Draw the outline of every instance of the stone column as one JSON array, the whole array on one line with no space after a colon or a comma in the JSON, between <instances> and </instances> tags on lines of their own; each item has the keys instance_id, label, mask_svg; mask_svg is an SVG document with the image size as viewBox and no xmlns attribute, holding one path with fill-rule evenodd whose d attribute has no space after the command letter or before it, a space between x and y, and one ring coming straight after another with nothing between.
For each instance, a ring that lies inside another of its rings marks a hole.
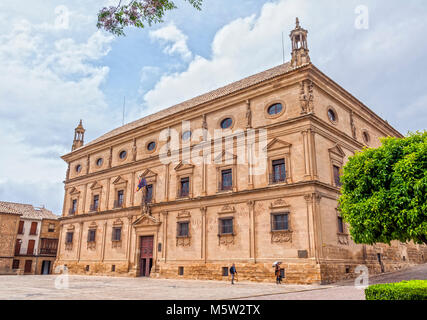
<instances>
[{"instance_id":1,"label":"stone column","mask_svg":"<svg viewBox=\"0 0 427 320\"><path fill-rule=\"evenodd\" d=\"M309 150L307 138L307 131L302 131L303 138L303 142L304 160L304 180L309 180L311 179L310 174L311 170L310 165L310 160L309 162L310 157L309 154Z\"/></svg>"},{"instance_id":2,"label":"stone column","mask_svg":"<svg viewBox=\"0 0 427 320\"><path fill-rule=\"evenodd\" d=\"M135 194L134 189L135 191L135 177L136 173L134 172L132 172L131 181L131 185L130 183L131 188L130 197L130 205L133 206L134 206L134 202Z\"/></svg>"},{"instance_id":3,"label":"stone column","mask_svg":"<svg viewBox=\"0 0 427 320\"><path fill-rule=\"evenodd\" d=\"M202 219L201 238L201 258L206 264L207 256L206 258L207 248L207 237L206 239L207 233L207 229L206 216L207 208L205 207L201 207L200 210Z\"/></svg>"},{"instance_id":4,"label":"stone column","mask_svg":"<svg viewBox=\"0 0 427 320\"><path fill-rule=\"evenodd\" d=\"M130 256L131 258L130 252L131 246L132 228L132 216L129 216L128 219L128 229L127 240L126 255L126 259L128 262L128 267L130 264ZM129 269L128 270L129 272Z\"/></svg>"},{"instance_id":5,"label":"stone column","mask_svg":"<svg viewBox=\"0 0 427 320\"><path fill-rule=\"evenodd\" d=\"M165 263L167 259L167 225L168 211L162 211L163 229L163 242L162 259Z\"/></svg>"},{"instance_id":6,"label":"stone column","mask_svg":"<svg viewBox=\"0 0 427 320\"><path fill-rule=\"evenodd\" d=\"M81 247L82 243L83 226L83 222L79 222L79 237L78 246L77 251L78 249L77 256L77 262L80 262Z\"/></svg>"},{"instance_id":7,"label":"stone column","mask_svg":"<svg viewBox=\"0 0 427 320\"><path fill-rule=\"evenodd\" d=\"M63 229L63 225L64 224L60 223L60 229L58 243L57 260L60 260L61 258L61 247L62 243Z\"/></svg>"},{"instance_id":8,"label":"stone column","mask_svg":"<svg viewBox=\"0 0 427 320\"><path fill-rule=\"evenodd\" d=\"M256 261L256 249L255 228L255 214L254 209L255 201L251 200L247 202L247 203L249 211L249 239L250 247L249 254L250 258L254 260L255 263Z\"/></svg>"},{"instance_id":9,"label":"stone column","mask_svg":"<svg viewBox=\"0 0 427 320\"><path fill-rule=\"evenodd\" d=\"M103 262L105 257L105 252L106 238L107 222L104 222L103 231L102 241L101 254L101 262Z\"/></svg>"},{"instance_id":10,"label":"stone column","mask_svg":"<svg viewBox=\"0 0 427 320\"><path fill-rule=\"evenodd\" d=\"M105 209L108 210L109 208L109 204L110 192L111 178L108 178L107 180L106 197L106 202Z\"/></svg>"},{"instance_id":11,"label":"stone column","mask_svg":"<svg viewBox=\"0 0 427 320\"><path fill-rule=\"evenodd\" d=\"M312 129L308 129L308 140L310 159L310 164L311 170L310 174L312 180L318 179L317 171L317 167L315 143L315 139L314 134L315 134Z\"/></svg>"},{"instance_id":12,"label":"stone column","mask_svg":"<svg viewBox=\"0 0 427 320\"><path fill-rule=\"evenodd\" d=\"M169 164L166 164L165 167L165 177L164 181L165 185L164 187L165 197L165 201L169 201Z\"/></svg>"},{"instance_id":13,"label":"stone column","mask_svg":"<svg viewBox=\"0 0 427 320\"><path fill-rule=\"evenodd\" d=\"M84 188L83 198L82 209L82 213L85 213L86 211L86 201L87 193L88 185L86 184Z\"/></svg>"}]
</instances>

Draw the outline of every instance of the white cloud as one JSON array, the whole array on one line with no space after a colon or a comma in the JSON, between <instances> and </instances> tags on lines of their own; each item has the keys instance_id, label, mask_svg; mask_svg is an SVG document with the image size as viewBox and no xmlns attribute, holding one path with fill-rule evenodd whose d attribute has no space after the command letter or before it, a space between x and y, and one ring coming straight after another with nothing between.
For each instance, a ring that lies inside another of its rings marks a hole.
<instances>
[{"instance_id":1,"label":"white cloud","mask_svg":"<svg viewBox=\"0 0 427 320\"><path fill-rule=\"evenodd\" d=\"M158 110L180 102L255 73L280 64L282 59L282 51L281 34L282 30L289 30L294 24L297 11L301 16L307 7L304 3L293 1L283 1L276 3L266 3L263 7L259 17L252 15L248 17L237 19L226 25L217 32L212 43L212 55L210 59L195 55L185 71L163 75L154 88L144 95L144 101L150 112Z\"/></svg>"},{"instance_id":2,"label":"white cloud","mask_svg":"<svg viewBox=\"0 0 427 320\"><path fill-rule=\"evenodd\" d=\"M165 45L164 52L170 55L176 54L180 55L182 59L186 60L186 61L192 58L192 54L187 45L187 41L188 37L180 30L176 27L173 22L168 25L164 27L158 29L154 31L150 31L149 36L154 40L158 40Z\"/></svg>"},{"instance_id":3,"label":"white cloud","mask_svg":"<svg viewBox=\"0 0 427 320\"><path fill-rule=\"evenodd\" d=\"M70 24L71 30L57 28L53 22L34 23L24 18L15 19L9 18L10 32L4 32L0 39L0 149L5 157L0 157L1 178L0 189L0 199L7 201L23 201L43 204L59 213L62 207L62 183L66 170L66 165L59 156L70 151L73 133L69 128L75 128L80 118L86 119L84 125L90 127L92 133L99 134L112 127L111 114L101 88L109 73L109 68L99 64L99 60L106 56L110 50L113 37L97 30L94 25L89 29L82 31L81 26L74 30L75 18ZM84 14L80 14L80 21L90 21L84 18ZM69 37L71 31L78 33L78 36ZM74 13L74 17L78 17L79 13Z\"/></svg>"}]
</instances>

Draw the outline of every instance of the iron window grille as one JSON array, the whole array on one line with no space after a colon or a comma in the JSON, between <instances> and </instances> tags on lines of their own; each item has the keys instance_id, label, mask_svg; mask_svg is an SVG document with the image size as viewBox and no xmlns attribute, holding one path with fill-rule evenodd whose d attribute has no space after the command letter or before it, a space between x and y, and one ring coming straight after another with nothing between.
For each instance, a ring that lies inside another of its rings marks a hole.
<instances>
[{"instance_id":1,"label":"iron window grille","mask_svg":"<svg viewBox=\"0 0 427 320\"><path fill-rule=\"evenodd\" d=\"M115 227L113 228L112 237L112 241L121 241L121 234L122 228L120 227Z\"/></svg>"},{"instance_id":2,"label":"iron window grille","mask_svg":"<svg viewBox=\"0 0 427 320\"><path fill-rule=\"evenodd\" d=\"M233 235L233 218L222 218L220 219L219 220L219 235Z\"/></svg>"},{"instance_id":3,"label":"iron window grille","mask_svg":"<svg viewBox=\"0 0 427 320\"><path fill-rule=\"evenodd\" d=\"M221 181L219 185L219 190L224 191L228 190L232 190L233 185L232 170L233 169L229 169L225 170L222 170L221 173Z\"/></svg>"},{"instance_id":4,"label":"iron window grille","mask_svg":"<svg viewBox=\"0 0 427 320\"><path fill-rule=\"evenodd\" d=\"M279 213L275 214L271 214L271 230L274 231L288 231L289 229L289 214L287 213Z\"/></svg>"},{"instance_id":5,"label":"iron window grille","mask_svg":"<svg viewBox=\"0 0 427 320\"><path fill-rule=\"evenodd\" d=\"M189 222L187 221L185 222L178 222L177 227L177 236L180 237L188 237L189 235Z\"/></svg>"}]
</instances>

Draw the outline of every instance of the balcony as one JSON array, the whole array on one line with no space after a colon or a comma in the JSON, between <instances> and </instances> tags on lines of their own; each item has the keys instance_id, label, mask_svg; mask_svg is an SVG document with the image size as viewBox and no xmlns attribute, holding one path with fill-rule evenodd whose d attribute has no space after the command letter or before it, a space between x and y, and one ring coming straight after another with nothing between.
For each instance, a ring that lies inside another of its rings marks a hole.
<instances>
[{"instance_id":1,"label":"balcony","mask_svg":"<svg viewBox=\"0 0 427 320\"><path fill-rule=\"evenodd\" d=\"M76 214L76 210L72 208L70 210L69 208L68 215L71 216Z\"/></svg>"},{"instance_id":2,"label":"balcony","mask_svg":"<svg viewBox=\"0 0 427 320\"><path fill-rule=\"evenodd\" d=\"M15 248L15 256L32 256L36 255L36 250L35 248L31 249L32 248L26 248L23 247L19 248Z\"/></svg>"},{"instance_id":3,"label":"balcony","mask_svg":"<svg viewBox=\"0 0 427 320\"><path fill-rule=\"evenodd\" d=\"M121 208L125 207L124 206L124 204L123 200L115 200L114 203L114 209Z\"/></svg>"},{"instance_id":4,"label":"balcony","mask_svg":"<svg viewBox=\"0 0 427 320\"><path fill-rule=\"evenodd\" d=\"M101 209L99 209L99 205L94 205L93 203L90 207L90 212L97 212Z\"/></svg>"},{"instance_id":5,"label":"balcony","mask_svg":"<svg viewBox=\"0 0 427 320\"><path fill-rule=\"evenodd\" d=\"M185 189L180 189L178 190L177 191L177 198L188 198L189 196L189 191Z\"/></svg>"},{"instance_id":6,"label":"balcony","mask_svg":"<svg viewBox=\"0 0 427 320\"><path fill-rule=\"evenodd\" d=\"M224 185L221 181L218 185L218 191L231 191L233 190L233 186L231 185Z\"/></svg>"},{"instance_id":7,"label":"balcony","mask_svg":"<svg viewBox=\"0 0 427 320\"><path fill-rule=\"evenodd\" d=\"M41 255L56 256L57 250L56 248L40 248L40 250L39 254Z\"/></svg>"},{"instance_id":8,"label":"balcony","mask_svg":"<svg viewBox=\"0 0 427 320\"><path fill-rule=\"evenodd\" d=\"M269 184L273 184L286 183L286 176L284 175L270 174L269 177Z\"/></svg>"}]
</instances>

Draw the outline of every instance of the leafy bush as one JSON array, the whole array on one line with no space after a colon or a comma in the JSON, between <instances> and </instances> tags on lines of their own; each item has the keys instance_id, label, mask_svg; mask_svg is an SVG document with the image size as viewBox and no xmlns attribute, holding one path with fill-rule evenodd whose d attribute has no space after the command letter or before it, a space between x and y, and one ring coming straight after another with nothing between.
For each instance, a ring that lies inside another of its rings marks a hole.
<instances>
[{"instance_id":1,"label":"leafy bush","mask_svg":"<svg viewBox=\"0 0 427 320\"><path fill-rule=\"evenodd\" d=\"M413 280L409 281L403 281L398 283L380 284L372 285L365 289L365 294L366 300L427 300L427 280Z\"/></svg>"}]
</instances>

